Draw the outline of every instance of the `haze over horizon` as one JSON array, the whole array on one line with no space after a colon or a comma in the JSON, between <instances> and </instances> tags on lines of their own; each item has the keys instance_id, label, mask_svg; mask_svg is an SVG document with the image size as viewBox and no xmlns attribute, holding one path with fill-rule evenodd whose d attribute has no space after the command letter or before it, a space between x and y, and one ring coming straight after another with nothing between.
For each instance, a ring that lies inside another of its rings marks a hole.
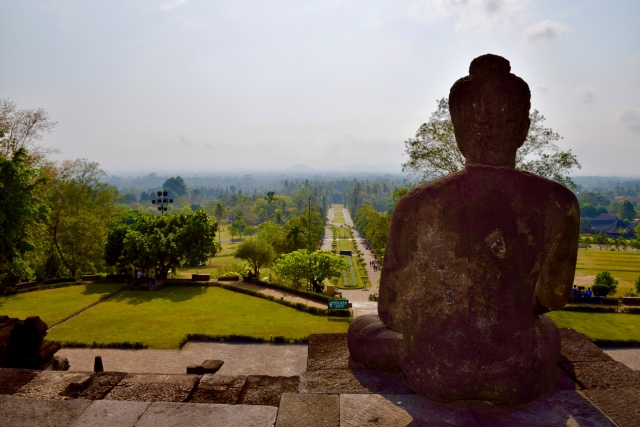
<instances>
[{"instance_id":1,"label":"haze over horizon","mask_svg":"<svg viewBox=\"0 0 640 427\"><path fill-rule=\"evenodd\" d=\"M638 176L640 143L640 2L490 0L352 1L207 2L200 0L150 0L135 2L3 2L0 18L0 97L14 101L20 109L44 108L59 125L41 143L62 150L55 158L85 158L98 162L110 174L214 173L242 168L257 172L295 169L295 165L305 165L318 171L337 170L350 164L400 171L406 139L413 137L457 79L467 75L470 60L488 52L506 57L511 63L512 72L526 80L532 91L532 107L547 117L545 124L564 137L559 147L573 150L583 167L571 175Z\"/></svg>"}]
</instances>

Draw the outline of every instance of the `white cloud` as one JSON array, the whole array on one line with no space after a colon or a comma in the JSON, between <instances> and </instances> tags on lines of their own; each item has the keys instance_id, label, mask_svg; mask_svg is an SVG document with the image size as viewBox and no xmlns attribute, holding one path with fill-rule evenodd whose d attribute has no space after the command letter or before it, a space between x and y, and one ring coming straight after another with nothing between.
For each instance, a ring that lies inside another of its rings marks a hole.
<instances>
[{"instance_id":1,"label":"white cloud","mask_svg":"<svg viewBox=\"0 0 640 427\"><path fill-rule=\"evenodd\" d=\"M408 8L408 12L412 19L423 21L441 20L453 16L457 18L456 30L473 30L488 31L498 27L517 23L523 21L523 17L528 0L420 0L412 3Z\"/></svg>"},{"instance_id":2,"label":"white cloud","mask_svg":"<svg viewBox=\"0 0 640 427\"><path fill-rule=\"evenodd\" d=\"M159 7L163 11L168 11L179 7L187 3L192 0L169 0Z\"/></svg>"},{"instance_id":3,"label":"white cloud","mask_svg":"<svg viewBox=\"0 0 640 427\"><path fill-rule=\"evenodd\" d=\"M617 123L624 125L634 132L640 132L640 110L631 108L623 108L618 114L616 118Z\"/></svg>"},{"instance_id":4,"label":"white cloud","mask_svg":"<svg viewBox=\"0 0 640 427\"><path fill-rule=\"evenodd\" d=\"M543 93L549 93L551 89L552 89L550 85L544 84L537 84L535 87L535 89Z\"/></svg>"},{"instance_id":5,"label":"white cloud","mask_svg":"<svg viewBox=\"0 0 640 427\"><path fill-rule=\"evenodd\" d=\"M590 86L586 85L582 86L577 89L575 94L577 98L586 103L590 103L594 101L595 99L595 92Z\"/></svg>"},{"instance_id":6,"label":"white cloud","mask_svg":"<svg viewBox=\"0 0 640 427\"><path fill-rule=\"evenodd\" d=\"M545 20L532 25L525 30L525 37L529 42L552 41L567 35L571 31L568 25L558 22L547 20Z\"/></svg>"},{"instance_id":7,"label":"white cloud","mask_svg":"<svg viewBox=\"0 0 640 427\"><path fill-rule=\"evenodd\" d=\"M630 59L630 64L632 67L633 68L637 70L640 70L640 54L635 54L637 55L633 55Z\"/></svg>"}]
</instances>

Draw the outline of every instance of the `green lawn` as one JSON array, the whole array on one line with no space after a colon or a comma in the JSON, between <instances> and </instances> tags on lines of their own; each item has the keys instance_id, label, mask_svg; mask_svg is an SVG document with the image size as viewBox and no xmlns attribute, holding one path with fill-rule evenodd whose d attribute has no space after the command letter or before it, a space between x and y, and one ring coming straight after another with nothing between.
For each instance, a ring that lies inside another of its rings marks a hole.
<instances>
[{"instance_id":1,"label":"green lawn","mask_svg":"<svg viewBox=\"0 0 640 427\"><path fill-rule=\"evenodd\" d=\"M558 327L563 328L567 327L572 328L593 340L620 340L624 341L633 340L640 341L640 315L628 314L606 313L593 313L562 311L555 311L547 314L555 323Z\"/></svg>"},{"instance_id":2,"label":"green lawn","mask_svg":"<svg viewBox=\"0 0 640 427\"><path fill-rule=\"evenodd\" d=\"M47 325L51 326L72 314L96 302L124 286L120 284L89 284L37 291L0 297L0 314L24 319L28 316L38 315Z\"/></svg>"},{"instance_id":3,"label":"green lawn","mask_svg":"<svg viewBox=\"0 0 640 427\"><path fill-rule=\"evenodd\" d=\"M154 348L175 348L186 334L228 335L232 334L264 338L268 340L270 336L282 336L292 339L300 339L314 333L338 333L347 331L349 324L347 318L329 318L325 316L316 316L287 307L274 302L214 287L167 287L154 292L136 291L125 291L55 328L49 335L50 339L91 343L133 342L137 341Z\"/></svg>"},{"instance_id":4,"label":"green lawn","mask_svg":"<svg viewBox=\"0 0 640 427\"><path fill-rule=\"evenodd\" d=\"M609 270L619 283L616 296L622 296L629 292L635 292L634 284L640 275L640 252L633 250L622 250L618 251L602 250L592 248L588 249L580 249L578 252L578 258L576 268L576 278L575 283L579 285L591 286L596 274L604 270Z\"/></svg>"}]
</instances>

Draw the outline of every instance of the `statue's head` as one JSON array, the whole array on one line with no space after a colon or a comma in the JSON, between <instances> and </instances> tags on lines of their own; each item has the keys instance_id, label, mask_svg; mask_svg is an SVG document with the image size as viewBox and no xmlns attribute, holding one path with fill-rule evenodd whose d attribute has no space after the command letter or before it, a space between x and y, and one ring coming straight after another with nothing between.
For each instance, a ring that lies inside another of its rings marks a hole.
<instances>
[{"instance_id":1,"label":"statue's head","mask_svg":"<svg viewBox=\"0 0 640 427\"><path fill-rule=\"evenodd\" d=\"M488 54L474 59L470 64L469 75L460 79L452 86L449 96L449 108L458 146L468 163L473 163L494 166L514 167L516 151L525 141L529 128L530 91L526 82L510 72L509 61L499 56Z\"/></svg>"}]
</instances>

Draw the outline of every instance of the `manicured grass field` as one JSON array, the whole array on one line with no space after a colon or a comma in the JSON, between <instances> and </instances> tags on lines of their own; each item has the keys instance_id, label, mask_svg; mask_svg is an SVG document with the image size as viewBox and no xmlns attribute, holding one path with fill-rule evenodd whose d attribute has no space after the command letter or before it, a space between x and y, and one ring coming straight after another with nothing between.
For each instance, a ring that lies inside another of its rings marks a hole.
<instances>
[{"instance_id":1,"label":"manicured grass field","mask_svg":"<svg viewBox=\"0 0 640 427\"><path fill-rule=\"evenodd\" d=\"M579 249L576 270L576 284L587 286L592 286L595 275L604 270L608 270L619 281L616 296L620 297L629 292L635 292L634 284L640 275L640 252L633 250L623 250L617 251L601 250L594 248L588 249Z\"/></svg>"},{"instance_id":2,"label":"manicured grass field","mask_svg":"<svg viewBox=\"0 0 640 427\"><path fill-rule=\"evenodd\" d=\"M558 327L563 328L567 327L572 328L593 340L620 340L624 341L633 340L640 341L640 315L630 314L602 313L593 313L562 311L556 311L546 314L555 322Z\"/></svg>"},{"instance_id":3,"label":"manicured grass field","mask_svg":"<svg viewBox=\"0 0 640 427\"><path fill-rule=\"evenodd\" d=\"M342 205L336 204L334 204L333 207L334 211L334 215L333 222L336 224L346 224L342 210Z\"/></svg>"},{"instance_id":4,"label":"manicured grass field","mask_svg":"<svg viewBox=\"0 0 640 427\"><path fill-rule=\"evenodd\" d=\"M65 287L47 290L36 291L0 297L0 313L12 317L24 319L28 316L39 316L49 327L62 320L68 316L96 302L123 287L123 284L90 284Z\"/></svg>"},{"instance_id":5,"label":"manicured grass field","mask_svg":"<svg viewBox=\"0 0 640 427\"><path fill-rule=\"evenodd\" d=\"M269 340L271 335L299 339L315 333L335 333L346 332L349 324L347 318L331 318L309 314L266 300L214 287L168 287L154 292L140 291L125 291L87 311L50 331L49 338L61 341L72 341L84 343L138 342L154 348L175 348L187 333L217 335L242 335L263 338Z\"/></svg>"}]
</instances>

